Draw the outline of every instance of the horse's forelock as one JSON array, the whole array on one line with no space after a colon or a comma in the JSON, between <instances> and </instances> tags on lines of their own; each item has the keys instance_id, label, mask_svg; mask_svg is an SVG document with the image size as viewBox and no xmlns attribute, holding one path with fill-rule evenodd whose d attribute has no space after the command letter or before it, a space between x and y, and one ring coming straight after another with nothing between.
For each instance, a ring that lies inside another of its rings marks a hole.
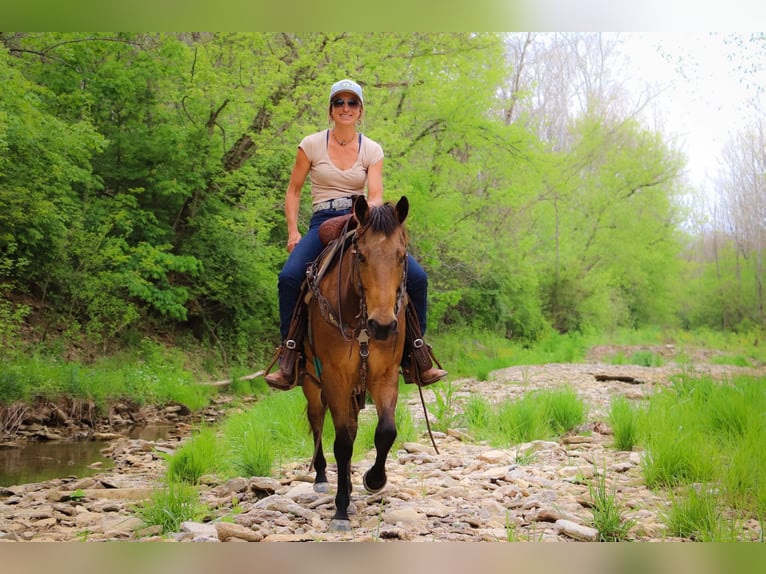
<instances>
[{"instance_id":1,"label":"horse's forelock","mask_svg":"<svg viewBox=\"0 0 766 574\"><path fill-rule=\"evenodd\" d=\"M393 232L401 226L395 210L395 206L390 202L380 206L371 206L369 216L367 227L374 232L384 233L386 236L390 236Z\"/></svg>"}]
</instances>

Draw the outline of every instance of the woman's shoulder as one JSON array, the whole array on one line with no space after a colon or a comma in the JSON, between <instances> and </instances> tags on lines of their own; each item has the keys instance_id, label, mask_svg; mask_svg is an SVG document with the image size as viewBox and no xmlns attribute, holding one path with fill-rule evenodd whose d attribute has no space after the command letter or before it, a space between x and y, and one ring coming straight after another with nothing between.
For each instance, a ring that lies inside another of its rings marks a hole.
<instances>
[{"instance_id":1,"label":"woman's shoulder","mask_svg":"<svg viewBox=\"0 0 766 574\"><path fill-rule=\"evenodd\" d=\"M298 147L303 150L309 159L313 158L318 156L326 146L326 139L327 133L326 130L306 135L301 141Z\"/></svg>"},{"instance_id":2,"label":"woman's shoulder","mask_svg":"<svg viewBox=\"0 0 766 574\"><path fill-rule=\"evenodd\" d=\"M299 147L303 147L304 144L309 145L316 145L325 142L327 136L328 130L323 130L305 136L300 142Z\"/></svg>"},{"instance_id":3,"label":"woman's shoulder","mask_svg":"<svg viewBox=\"0 0 766 574\"><path fill-rule=\"evenodd\" d=\"M362 146L363 154L369 159L371 164L376 162L383 158L384 154L381 144L363 134L362 141Z\"/></svg>"}]
</instances>

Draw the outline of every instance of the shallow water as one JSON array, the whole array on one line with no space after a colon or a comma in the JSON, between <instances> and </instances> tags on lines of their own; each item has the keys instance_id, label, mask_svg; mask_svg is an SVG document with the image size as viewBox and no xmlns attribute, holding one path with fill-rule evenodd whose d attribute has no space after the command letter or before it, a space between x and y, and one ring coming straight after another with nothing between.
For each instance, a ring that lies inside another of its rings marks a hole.
<instances>
[{"instance_id":1,"label":"shallow water","mask_svg":"<svg viewBox=\"0 0 766 574\"><path fill-rule=\"evenodd\" d=\"M48 442L26 442L19 448L0 448L0 487L40 482L52 479L74 476L78 478L83 478L113 467L113 461L102 455L101 450L109 445L109 441L52 441ZM129 438L151 441L166 439L173 425L150 425L132 428L128 434ZM90 466L99 463L94 469Z\"/></svg>"},{"instance_id":2,"label":"shallow water","mask_svg":"<svg viewBox=\"0 0 766 574\"><path fill-rule=\"evenodd\" d=\"M109 444L102 441L88 441L66 442L50 441L52 442L30 442L19 448L7 448L0 450L0 487L39 482L56 478L65 478L70 476L85 477L113 466L113 462L99 452ZM96 468L88 468L95 463L102 463Z\"/></svg>"}]
</instances>

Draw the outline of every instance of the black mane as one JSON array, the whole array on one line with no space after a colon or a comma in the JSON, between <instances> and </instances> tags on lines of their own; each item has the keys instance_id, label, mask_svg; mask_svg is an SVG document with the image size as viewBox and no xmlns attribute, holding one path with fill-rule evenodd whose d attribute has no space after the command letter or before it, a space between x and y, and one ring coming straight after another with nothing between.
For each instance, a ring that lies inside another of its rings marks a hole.
<instances>
[{"instance_id":1,"label":"black mane","mask_svg":"<svg viewBox=\"0 0 766 574\"><path fill-rule=\"evenodd\" d=\"M369 217L367 227L374 232L379 232L389 236L397 229L401 226L395 211L395 207L392 203L388 202L381 206L370 206Z\"/></svg>"}]
</instances>

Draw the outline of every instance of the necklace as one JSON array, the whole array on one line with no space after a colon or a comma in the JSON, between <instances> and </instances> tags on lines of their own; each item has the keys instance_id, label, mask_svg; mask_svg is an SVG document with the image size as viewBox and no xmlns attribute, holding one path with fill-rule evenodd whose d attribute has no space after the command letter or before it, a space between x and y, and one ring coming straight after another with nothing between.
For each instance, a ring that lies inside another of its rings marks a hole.
<instances>
[{"instance_id":1,"label":"necklace","mask_svg":"<svg viewBox=\"0 0 766 574\"><path fill-rule=\"evenodd\" d=\"M334 130L332 130L333 139L341 146L344 146L354 139L354 136L346 140L342 140L338 139L336 135Z\"/></svg>"}]
</instances>

